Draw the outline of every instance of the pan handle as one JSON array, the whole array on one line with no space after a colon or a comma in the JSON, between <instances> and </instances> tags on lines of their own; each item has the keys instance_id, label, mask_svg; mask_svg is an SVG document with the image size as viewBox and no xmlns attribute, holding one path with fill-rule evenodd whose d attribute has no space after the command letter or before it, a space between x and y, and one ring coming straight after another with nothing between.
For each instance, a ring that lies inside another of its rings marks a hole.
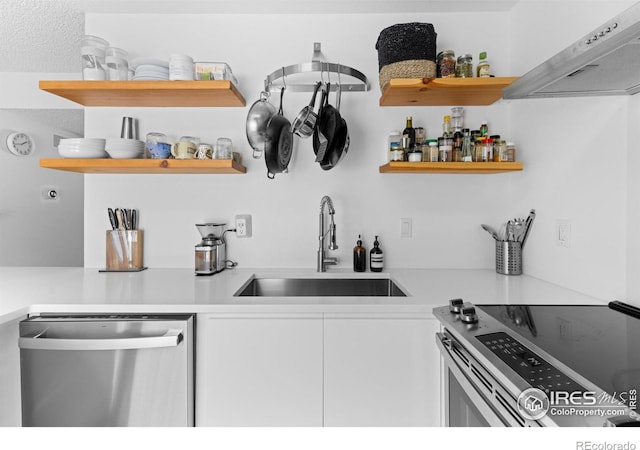
<instances>
[{"instance_id":1,"label":"pan handle","mask_svg":"<svg viewBox=\"0 0 640 450\"><path fill-rule=\"evenodd\" d=\"M254 159L258 159L261 157L264 150L263 149L253 148L253 155L252 155Z\"/></svg>"}]
</instances>

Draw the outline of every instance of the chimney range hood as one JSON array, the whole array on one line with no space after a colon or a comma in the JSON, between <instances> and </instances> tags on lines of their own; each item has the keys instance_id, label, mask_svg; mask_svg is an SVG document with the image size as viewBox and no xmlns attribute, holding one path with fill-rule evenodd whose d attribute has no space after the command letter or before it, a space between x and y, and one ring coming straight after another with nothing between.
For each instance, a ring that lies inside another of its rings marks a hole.
<instances>
[{"instance_id":1,"label":"chimney range hood","mask_svg":"<svg viewBox=\"0 0 640 450\"><path fill-rule=\"evenodd\" d=\"M510 99L622 95L633 95L640 91L640 2L634 5L548 60L530 71L503 90L503 99Z\"/></svg>"}]
</instances>

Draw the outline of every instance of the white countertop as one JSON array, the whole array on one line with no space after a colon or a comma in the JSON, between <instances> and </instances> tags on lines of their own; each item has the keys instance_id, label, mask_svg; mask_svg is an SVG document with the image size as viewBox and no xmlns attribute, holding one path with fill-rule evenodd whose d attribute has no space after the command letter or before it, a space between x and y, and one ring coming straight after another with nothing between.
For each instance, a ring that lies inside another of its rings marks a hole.
<instances>
[{"instance_id":1,"label":"white countertop","mask_svg":"<svg viewBox=\"0 0 640 450\"><path fill-rule=\"evenodd\" d=\"M461 298L474 304L601 304L606 302L529 276L504 276L489 270L416 269L390 270L380 273L355 273L349 270L335 270L320 274L311 269L229 269L212 276L196 277L190 269L150 269L134 273L101 273L95 268L1 267L0 272L0 323L30 312L96 312L145 313L178 312L200 313L211 312L233 313L246 312L302 313L307 312L332 313L387 313L418 314L431 317L432 307L445 305L450 298ZM253 275L257 277L287 277L306 278L329 277L354 278L390 277L407 293L408 297L236 297L232 295Z\"/></svg>"}]
</instances>

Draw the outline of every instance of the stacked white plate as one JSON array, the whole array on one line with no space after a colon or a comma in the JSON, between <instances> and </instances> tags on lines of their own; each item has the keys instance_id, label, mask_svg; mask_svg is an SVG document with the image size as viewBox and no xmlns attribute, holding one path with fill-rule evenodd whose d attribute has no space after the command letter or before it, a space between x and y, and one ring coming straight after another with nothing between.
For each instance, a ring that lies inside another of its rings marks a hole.
<instances>
[{"instance_id":1,"label":"stacked white plate","mask_svg":"<svg viewBox=\"0 0 640 450\"><path fill-rule=\"evenodd\" d=\"M132 65L135 69L135 75L132 80L169 80L169 66L168 62L151 58L139 58L132 63Z\"/></svg>"},{"instance_id":2,"label":"stacked white plate","mask_svg":"<svg viewBox=\"0 0 640 450\"><path fill-rule=\"evenodd\" d=\"M107 158L108 156L105 150L105 139L97 138L69 138L65 139L60 139L58 146L58 152L61 157L66 158L89 158L93 159L98 158Z\"/></svg>"},{"instance_id":3,"label":"stacked white plate","mask_svg":"<svg viewBox=\"0 0 640 450\"><path fill-rule=\"evenodd\" d=\"M105 149L111 158L118 159L134 159L143 157L144 147L144 142L136 139L116 138L108 138L106 140Z\"/></svg>"}]
</instances>

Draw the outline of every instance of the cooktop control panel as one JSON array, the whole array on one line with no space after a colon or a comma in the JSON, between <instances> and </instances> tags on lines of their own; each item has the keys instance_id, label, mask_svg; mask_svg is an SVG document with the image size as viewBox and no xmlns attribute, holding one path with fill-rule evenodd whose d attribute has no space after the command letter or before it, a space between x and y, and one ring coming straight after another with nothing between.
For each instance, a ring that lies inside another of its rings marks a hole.
<instances>
[{"instance_id":1,"label":"cooktop control panel","mask_svg":"<svg viewBox=\"0 0 640 450\"><path fill-rule=\"evenodd\" d=\"M533 387L537 387L547 393L551 391L562 391L569 392L580 391L585 392L584 388L553 366L521 344L505 332L497 332L488 334L476 336L479 341L484 345L504 362Z\"/></svg>"}]
</instances>

